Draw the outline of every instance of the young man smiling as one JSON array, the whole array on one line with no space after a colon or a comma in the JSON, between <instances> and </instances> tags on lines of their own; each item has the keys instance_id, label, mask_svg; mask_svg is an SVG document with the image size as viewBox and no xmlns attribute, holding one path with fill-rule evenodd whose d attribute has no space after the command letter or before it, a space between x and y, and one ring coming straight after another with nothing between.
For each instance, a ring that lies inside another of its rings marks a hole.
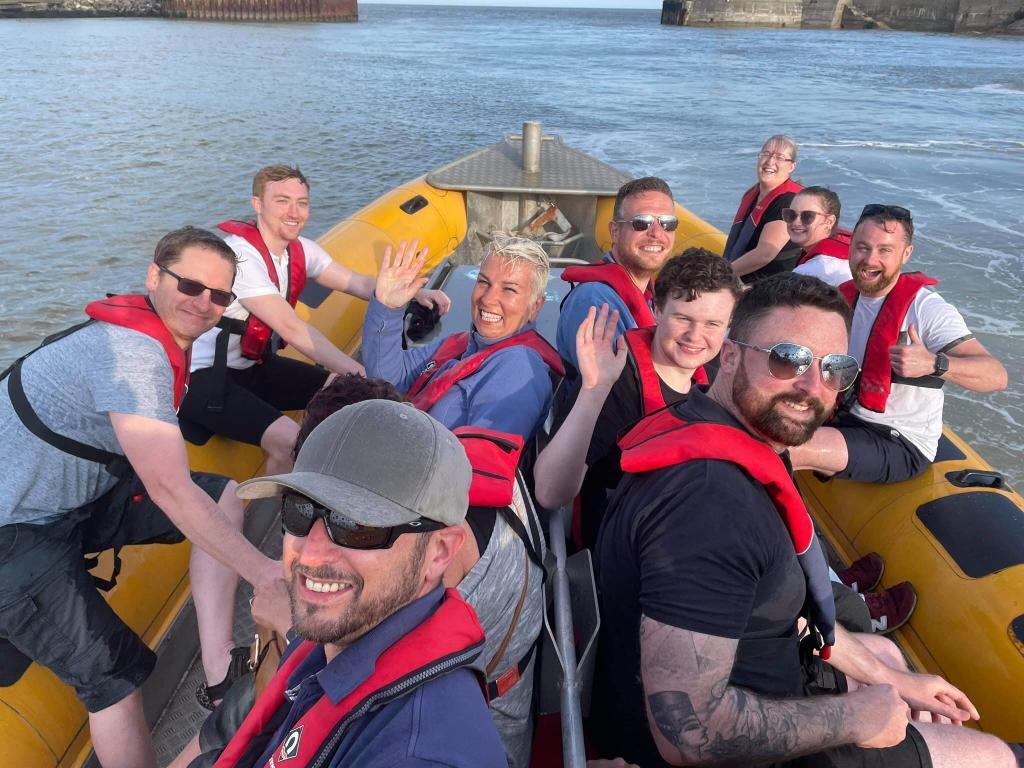
<instances>
[{"instance_id":1,"label":"young man smiling","mask_svg":"<svg viewBox=\"0 0 1024 768\"><path fill-rule=\"evenodd\" d=\"M609 228L612 245L602 264L570 267L563 271L562 278L575 285L562 303L557 331L556 343L560 356L576 367L576 332L591 309L607 304L617 315L615 326L616 337L627 329L653 326L655 321L651 306L653 295L651 284L653 278L672 254L678 222L671 190L666 182L656 177L644 177L625 183L617 193ZM570 369L569 377L574 380L575 372Z\"/></svg>"},{"instance_id":2,"label":"young man smiling","mask_svg":"<svg viewBox=\"0 0 1024 768\"><path fill-rule=\"evenodd\" d=\"M262 169L253 178L251 205L255 213L255 222L228 221L219 225L239 260L235 292L237 298L224 312L224 321L195 342L191 389L182 406L182 417L210 432L264 448L269 471L288 470L299 425L281 411L300 410L331 375L363 371L362 367L296 314L295 307L308 278L326 288L369 300L375 285L374 277L358 274L337 263L315 241L301 236L310 214L310 184L300 169L276 164ZM273 354L271 333L320 365L313 365ZM443 313L451 303L439 291L424 291L414 299L439 305Z\"/></svg>"},{"instance_id":3,"label":"young man smiling","mask_svg":"<svg viewBox=\"0 0 1024 768\"><path fill-rule=\"evenodd\" d=\"M912 254L914 227L910 211L898 206L872 204L865 207L853 232L849 263L853 279L839 287L854 309L849 352L860 362L862 370L858 385L835 426L823 428L806 444L790 452L795 469L812 469L826 475L866 482L893 483L922 474L934 459L941 434L944 397L942 388L949 380L973 392L992 392L1007 387L1006 369L974 337L958 311L928 287L938 282L922 273L902 271Z\"/></svg>"},{"instance_id":4,"label":"young man smiling","mask_svg":"<svg viewBox=\"0 0 1024 768\"><path fill-rule=\"evenodd\" d=\"M241 497L281 496L285 573L289 586L293 627L299 638L290 643L278 671L216 764L238 768L278 764L403 768L505 768L506 759L477 680L468 668L483 648L484 634L473 611L453 589L443 589L442 576L464 542L471 468L456 437L428 415L403 404L376 399L348 406L325 419L305 440L292 473L250 480L238 488Z\"/></svg>"}]
</instances>

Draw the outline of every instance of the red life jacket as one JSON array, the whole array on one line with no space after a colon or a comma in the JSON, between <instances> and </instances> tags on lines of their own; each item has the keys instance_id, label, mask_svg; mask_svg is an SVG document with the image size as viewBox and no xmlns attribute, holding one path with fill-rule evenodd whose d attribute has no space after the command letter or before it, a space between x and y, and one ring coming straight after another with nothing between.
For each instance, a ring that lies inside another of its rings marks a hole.
<instances>
[{"instance_id":1,"label":"red life jacket","mask_svg":"<svg viewBox=\"0 0 1024 768\"><path fill-rule=\"evenodd\" d=\"M160 342L169 360L173 374L174 408L177 412L186 391L189 375L189 356L177 344L166 326L153 309L146 295L120 295L89 303L85 309L87 315L96 320L132 329L148 336Z\"/></svg>"},{"instance_id":2,"label":"red life jacket","mask_svg":"<svg viewBox=\"0 0 1024 768\"><path fill-rule=\"evenodd\" d=\"M600 282L612 288L628 308L637 327L650 327L655 325L655 319L649 304L653 288L653 280L645 293L640 291L622 266L614 262L604 262L599 264L571 266L563 270L561 276L563 280L575 284L593 282Z\"/></svg>"},{"instance_id":3,"label":"red life jacket","mask_svg":"<svg viewBox=\"0 0 1024 768\"><path fill-rule=\"evenodd\" d=\"M453 385L475 373L491 355L507 347L523 345L537 352L549 368L560 376L564 376L564 367L556 350L539 334L531 328L483 348L465 358L459 359L465 352L470 340L470 332L462 332L451 335L444 340L408 392L408 398L419 409L427 413ZM434 375L450 360L458 361L439 375Z\"/></svg>"},{"instance_id":4,"label":"red life jacket","mask_svg":"<svg viewBox=\"0 0 1024 768\"><path fill-rule=\"evenodd\" d=\"M271 280L276 287L280 290L280 280L268 247L254 222L226 221L217 225L220 230L242 237L260 253L266 266ZM250 313L242 333L240 352L246 359L262 360L273 330L257 317ZM306 262L303 246L297 237L287 245L289 260L287 301L291 307L295 307L306 284Z\"/></svg>"},{"instance_id":5,"label":"red life jacket","mask_svg":"<svg viewBox=\"0 0 1024 768\"><path fill-rule=\"evenodd\" d=\"M337 748L346 730L361 717L397 698L408 694L424 683L467 665L479 655L484 641L483 631L472 608L459 595L455 589L448 588L438 609L425 621L388 648L378 657L373 673L336 705L325 694L299 718L274 751L265 766L272 768L279 762L300 768L314 764L325 764ZM263 753L278 721L279 710L287 711L291 704L285 696L288 678L317 645L304 640L284 661L215 764L215 768L250 768Z\"/></svg>"},{"instance_id":6,"label":"red life jacket","mask_svg":"<svg viewBox=\"0 0 1024 768\"><path fill-rule=\"evenodd\" d=\"M839 228L833 235L820 241L802 254L797 264L798 267L816 256L823 255L848 261L851 241L851 232Z\"/></svg>"},{"instance_id":7,"label":"red life jacket","mask_svg":"<svg viewBox=\"0 0 1024 768\"><path fill-rule=\"evenodd\" d=\"M870 331L865 349L857 395L858 401L865 409L884 414L893 379L890 356L890 348L897 344L903 322L918 292L926 286L936 285L939 281L920 272L902 273L893 288L886 296ZM839 290L854 310L860 294L852 280L839 285ZM900 379L901 383L913 384L916 379ZM932 386L933 377L922 377Z\"/></svg>"},{"instance_id":8,"label":"red life jacket","mask_svg":"<svg viewBox=\"0 0 1024 768\"><path fill-rule=\"evenodd\" d=\"M834 643L835 611L826 563L814 530L813 523L793 480L780 457L771 447L739 428L707 422L691 423L683 421L670 409L665 409L643 419L618 441L622 452L621 467L627 473L645 472L696 460L716 460L732 462L765 488L788 532L806 579L813 621L829 647ZM830 651L826 646L821 654L826 660Z\"/></svg>"},{"instance_id":9,"label":"red life jacket","mask_svg":"<svg viewBox=\"0 0 1024 768\"><path fill-rule=\"evenodd\" d=\"M484 507L505 507L512 504L516 479L516 471L524 442L522 436L474 426L463 426L455 429L454 433L464 448L472 469L472 478L469 493L469 505Z\"/></svg>"},{"instance_id":10,"label":"red life jacket","mask_svg":"<svg viewBox=\"0 0 1024 768\"><path fill-rule=\"evenodd\" d=\"M666 407L659 378L653 363L651 352L655 328L637 328L627 330L623 336L625 340L639 380L643 404L643 413L647 415ZM709 381L703 366L694 371L692 382L705 387Z\"/></svg>"},{"instance_id":11,"label":"red life jacket","mask_svg":"<svg viewBox=\"0 0 1024 768\"><path fill-rule=\"evenodd\" d=\"M745 253L755 230L760 224L763 216L769 205L782 195L788 193L799 193L804 187L790 178L768 193L762 201L757 201L760 190L759 184L754 185L744 193L734 218L723 254L730 261L734 261ZM733 253L734 249L740 252Z\"/></svg>"}]
</instances>

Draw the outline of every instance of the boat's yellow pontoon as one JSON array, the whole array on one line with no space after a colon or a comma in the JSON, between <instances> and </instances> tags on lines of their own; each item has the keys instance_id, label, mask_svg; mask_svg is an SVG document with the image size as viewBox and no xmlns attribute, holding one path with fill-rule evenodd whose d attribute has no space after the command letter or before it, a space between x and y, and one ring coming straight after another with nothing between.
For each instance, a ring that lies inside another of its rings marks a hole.
<instances>
[{"instance_id":1,"label":"boat's yellow pontoon","mask_svg":"<svg viewBox=\"0 0 1024 768\"><path fill-rule=\"evenodd\" d=\"M799 482L820 529L840 557L848 562L874 549L886 557L886 584L911 579L920 595L917 611L896 637L918 669L937 672L968 692L982 713L981 727L1011 741L1024 741L1024 715L1016 702L1024 685L1024 508L1021 500L969 447L947 430L936 465L919 479L891 486L870 486L847 482L820 483L805 476ZM364 274L376 274L384 249L414 238L428 248L433 285L447 288L456 300L467 293L456 283L477 262L490 232L516 230L541 239L556 265L598 259L611 244L608 229L616 190L631 177L563 144L560 139L528 132L526 153L522 137L514 136L391 191L330 230L318 241L336 261ZM148 717L155 722L198 648L188 582L188 545L126 547L120 577L108 598L117 611L161 656L157 671L144 690ZM26 663L10 646L0 642L0 733L5 734L2 764L25 768L84 765L92 760L85 712L72 692L41 666ZM304 296L298 312L348 354L357 353L365 302L339 293L325 295L312 286ZM188 448L193 469L224 473L240 481L259 473L264 458L260 450L216 437ZM679 205L676 253L696 245L721 253L725 239L720 231ZM540 329L551 333L564 289L555 269ZM467 306L447 320L448 330L466 328ZM267 515L254 514L256 533L267 528ZM103 559L96 572L109 575L109 559ZM592 645L579 648L581 656L592 658Z\"/></svg>"}]
</instances>

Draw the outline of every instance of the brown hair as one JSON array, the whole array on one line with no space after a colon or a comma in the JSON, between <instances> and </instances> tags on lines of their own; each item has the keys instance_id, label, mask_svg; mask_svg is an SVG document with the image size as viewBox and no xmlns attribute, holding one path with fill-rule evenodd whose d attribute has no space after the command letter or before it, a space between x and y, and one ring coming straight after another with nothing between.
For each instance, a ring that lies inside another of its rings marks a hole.
<instances>
[{"instance_id":1,"label":"brown hair","mask_svg":"<svg viewBox=\"0 0 1024 768\"><path fill-rule=\"evenodd\" d=\"M827 188L820 186L808 186L801 190L796 196L807 195L815 196L819 202L826 214L835 216L835 220L830 234L834 234L838 227L841 210L841 204L839 196L833 191Z\"/></svg>"},{"instance_id":2,"label":"brown hair","mask_svg":"<svg viewBox=\"0 0 1024 768\"><path fill-rule=\"evenodd\" d=\"M632 180L623 185L617 193L613 209L613 219L620 219L622 215L622 206L628 197L648 192L659 192L672 199L672 193L668 184L661 178L649 176Z\"/></svg>"},{"instance_id":3,"label":"brown hair","mask_svg":"<svg viewBox=\"0 0 1024 768\"><path fill-rule=\"evenodd\" d=\"M668 260L658 275L654 283L654 305L661 311L669 299L685 298L686 301L692 301L700 297L701 293L712 293L724 290L730 291L736 301L740 300L744 290L741 282L734 272L729 262L720 256L702 248L691 247L679 255Z\"/></svg>"},{"instance_id":4,"label":"brown hair","mask_svg":"<svg viewBox=\"0 0 1024 768\"><path fill-rule=\"evenodd\" d=\"M407 402L405 397L399 393L393 385L382 379L367 378L351 373L336 378L329 384L318 391L311 399L307 405L293 451L293 457L297 457L299 450L308 436L324 419L346 406L372 399L381 399L399 402Z\"/></svg>"},{"instance_id":5,"label":"brown hair","mask_svg":"<svg viewBox=\"0 0 1024 768\"><path fill-rule=\"evenodd\" d=\"M310 184L299 168L285 165L271 165L260 169L254 177L252 187L253 197L261 198L267 183L294 178L300 181L309 191Z\"/></svg>"},{"instance_id":6,"label":"brown hair","mask_svg":"<svg viewBox=\"0 0 1024 768\"><path fill-rule=\"evenodd\" d=\"M777 307L797 308L806 306L837 314L842 317L849 332L852 309L837 289L814 277L790 273L782 273L757 282L742 296L735 310L729 333L730 339L740 342L747 342L754 333L755 328L764 316Z\"/></svg>"},{"instance_id":7,"label":"brown hair","mask_svg":"<svg viewBox=\"0 0 1024 768\"><path fill-rule=\"evenodd\" d=\"M214 252L232 265L233 271L233 280L237 272L237 256L224 240L214 233L207 230L191 226L186 226L167 233L158 242L155 248L153 262L160 267L167 268L179 261L183 250L188 247L200 247Z\"/></svg>"}]
</instances>

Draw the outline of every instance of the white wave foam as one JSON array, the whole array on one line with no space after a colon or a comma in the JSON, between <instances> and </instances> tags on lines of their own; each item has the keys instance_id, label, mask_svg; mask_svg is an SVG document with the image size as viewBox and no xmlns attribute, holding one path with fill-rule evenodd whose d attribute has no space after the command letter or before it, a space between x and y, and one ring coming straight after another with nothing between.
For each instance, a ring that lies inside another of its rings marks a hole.
<instances>
[{"instance_id":1,"label":"white wave foam","mask_svg":"<svg viewBox=\"0 0 1024 768\"><path fill-rule=\"evenodd\" d=\"M818 143L802 142L801 147L852 149L858 148L892 150L925 150L946 151L966 148L999 151L1011 151L1017 149L1024 150L1024 142L1004 139L929 140L914 142L899 142L866 140L862 141L820 142Z\"/></svg>"}]
</instances>

